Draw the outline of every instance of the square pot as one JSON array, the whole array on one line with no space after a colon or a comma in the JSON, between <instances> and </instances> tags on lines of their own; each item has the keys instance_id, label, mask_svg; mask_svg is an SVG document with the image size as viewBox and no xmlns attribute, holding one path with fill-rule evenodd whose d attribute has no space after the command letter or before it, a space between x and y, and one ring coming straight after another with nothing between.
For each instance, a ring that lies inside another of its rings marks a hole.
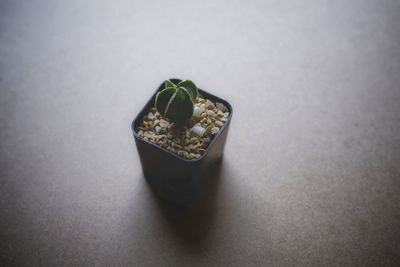
<instances>
[{"instance_id":1,"label":"square pot","mask_svg":"<svg viewBox=\"0 0 400 267\"><path fill-rule=\"evenodd\" d=\"M204 173L215 164L219 163L222 158L225 144L232 116L232 107L228 102L199 88L199 93L206 99L224 104L228 109L230 113L226 122L210 143L204 153L200 158L193 160L188 160L180 157L174 153L154 143L145 140L137 134L137 130L144 117L154 105L156 93L164 88L164 83L162 83L147 103L133 121L131 126L142 166L144 176L152 188L158 196L169 201L181 203L188 202L196 197L197 194L203 185L204 177ZM176 84L182 80L177 79L169 79Z\"/></svg>"}]
</instances>

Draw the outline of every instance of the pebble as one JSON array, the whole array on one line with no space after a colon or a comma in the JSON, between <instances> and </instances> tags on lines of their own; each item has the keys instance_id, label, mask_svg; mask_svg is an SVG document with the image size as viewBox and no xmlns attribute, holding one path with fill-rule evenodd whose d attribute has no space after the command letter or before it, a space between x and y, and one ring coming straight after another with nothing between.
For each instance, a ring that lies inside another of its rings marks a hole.
<instances>
[{"instance_id":1,"label":"pebble","mask_svg":"<svg viewBox=\"0 0 400 267\"><path fill-rule=\"evenodd\" d=\"M227 107L223 104L218 102L216 102L216 108L221 111L223 112L227 112L228 111Z\"/></svg>"},{"instance_id":2,"label":"pebble","mask_svg":"<svg viewBox=\"0 0 400 267\"><path fill-rule=\"evenodd\" d=\"M198 119L200 118L201 114L202 113L204 112L204 108L202 107L196 107L198 106L194 107L193 113L193 117L197 118Z\"/></svg>"},{"instance_id":3,"label":"pebble","mask_svg":"<svg viewBox=\"0 0 400 267\"><path fill-rule=\"evenodd\" d=\"M215 134L218 133L219 129L218 127L213 127L211 130L211 134Z\"/></svg>"},{"instance_id":4,"label":"pebble","mask_svg":"<svg viewBox=\"0 0 400 267\"><path fill-rule=\"evenodd\" d=\"M216 115L214 111L210 110L207 110L207 115L211 117L215 117L215 115Z\"/></svg>"},{"instance_id":5,"label":"pebble","mask_svg":"<svg viewBox=\"0 0 400 267\"><path fill-rule=\"evenodd\" d=\"M191 129L191 133L192 132L196 135L200 137L202 137L204 134L206 130L206 129L200 126L195 126Z\"/></svg>"},{"instance_id":6,"label":"pebble","mask_svg":"<svg viewBox=\"0 0 400 267\"><path fill-rule=\"evenodd\" d=\"M154 120L156 118L152 112L149 112L147 116L148 119L150 120Z\"/></svg>"},{"instance_id":7,"label":"pebble","mask_svg":"<svg viewBox=\"0 0 400 267\"><path fill-rule=\"evenodd\" d=\"M215 106L211 101L207 99L206 101L205 108L208 110L216 108L215 107Z\"/></svg>"},{"instance_id":8,"label":"pebble","mask_svg":"<svg viewBox=\"0 0 400 267\"><path fill-rule=\"evenodd\" d=\"M216 125L220 127L222 127L224 123L220 121L216 121L215 124Z\"/></svg>"},{"instance_id":9,"label":"pebble","mask_svg":"<svg viewBox=\"0 0 400 267\"><path fill-rule=\"evenodd\" d=\"M165 129L169 126L169 122L163 119L162 118L159 122L160 127L164 128Z\"/></svg>"}]
</instances>

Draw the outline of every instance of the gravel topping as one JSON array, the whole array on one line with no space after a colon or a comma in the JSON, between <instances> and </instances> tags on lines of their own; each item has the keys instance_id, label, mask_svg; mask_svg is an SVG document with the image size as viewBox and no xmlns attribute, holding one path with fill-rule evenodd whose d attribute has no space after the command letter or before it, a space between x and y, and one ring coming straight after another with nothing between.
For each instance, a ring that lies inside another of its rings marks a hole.
<instances>
[{"instance_id":1,"label":"gravel topping","mask_svg":"<svg viewBox=\"0 0 400 267\"><path fill-rule=\"evenodd\" d=\"M216 135L227 120L229 116L229 111L225 105L217 102L215 103L199 95L195 101L193 115L186 125L179 128L172 122L162 116L154 107L150 109L149 113L145 115L142 122L137 130L138 135L145 140L152 142L170 151L183 158L190 160L194 160L200 158L205 151L211 141Z\"/></svg>"}]
</instances>

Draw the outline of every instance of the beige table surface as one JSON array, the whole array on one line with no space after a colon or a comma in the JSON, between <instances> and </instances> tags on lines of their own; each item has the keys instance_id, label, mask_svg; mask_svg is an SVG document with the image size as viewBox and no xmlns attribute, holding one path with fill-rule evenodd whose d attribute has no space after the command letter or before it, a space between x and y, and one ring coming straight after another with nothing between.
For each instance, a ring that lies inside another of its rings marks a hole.
<instances>
[{"instance_id":1,"label":"beige table surface","mask_svg":"<svg viewBox=\"0 0 400 267\"><path fill-rule=\"evenodd\" d=\"M2 266L359 266L400 266L400 1L77 1L0 1L0 261ZM220 172L212 189L199 204L184 212L166 207L156 199L144 179L130 127L132 120L162 80L172 77L194 80L201 87L229 101L235 110Z\"/></svg>"}]
</instances>

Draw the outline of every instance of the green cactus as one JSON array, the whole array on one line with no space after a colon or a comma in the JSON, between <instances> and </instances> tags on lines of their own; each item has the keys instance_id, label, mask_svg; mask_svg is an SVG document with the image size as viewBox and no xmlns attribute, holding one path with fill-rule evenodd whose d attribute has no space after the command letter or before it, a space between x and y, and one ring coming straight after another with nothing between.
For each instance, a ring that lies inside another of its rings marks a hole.
<instances>
[{"instance_id":1,"label":"green cactus","mask_svg":"<svg viewBox=\"0 0 400 267\"><path fill-rule=\"evenodd\" d=\"M174 83L167 79L164 84L165 84L164 89L157 93L155 100L155 106L157 110L160 114L174 122L178 125L182 125L193 115L194 102L198 94L198 90L196 86L192 81L188 80L182 81L175 85Z\"/></svg>"}]
</instances>

